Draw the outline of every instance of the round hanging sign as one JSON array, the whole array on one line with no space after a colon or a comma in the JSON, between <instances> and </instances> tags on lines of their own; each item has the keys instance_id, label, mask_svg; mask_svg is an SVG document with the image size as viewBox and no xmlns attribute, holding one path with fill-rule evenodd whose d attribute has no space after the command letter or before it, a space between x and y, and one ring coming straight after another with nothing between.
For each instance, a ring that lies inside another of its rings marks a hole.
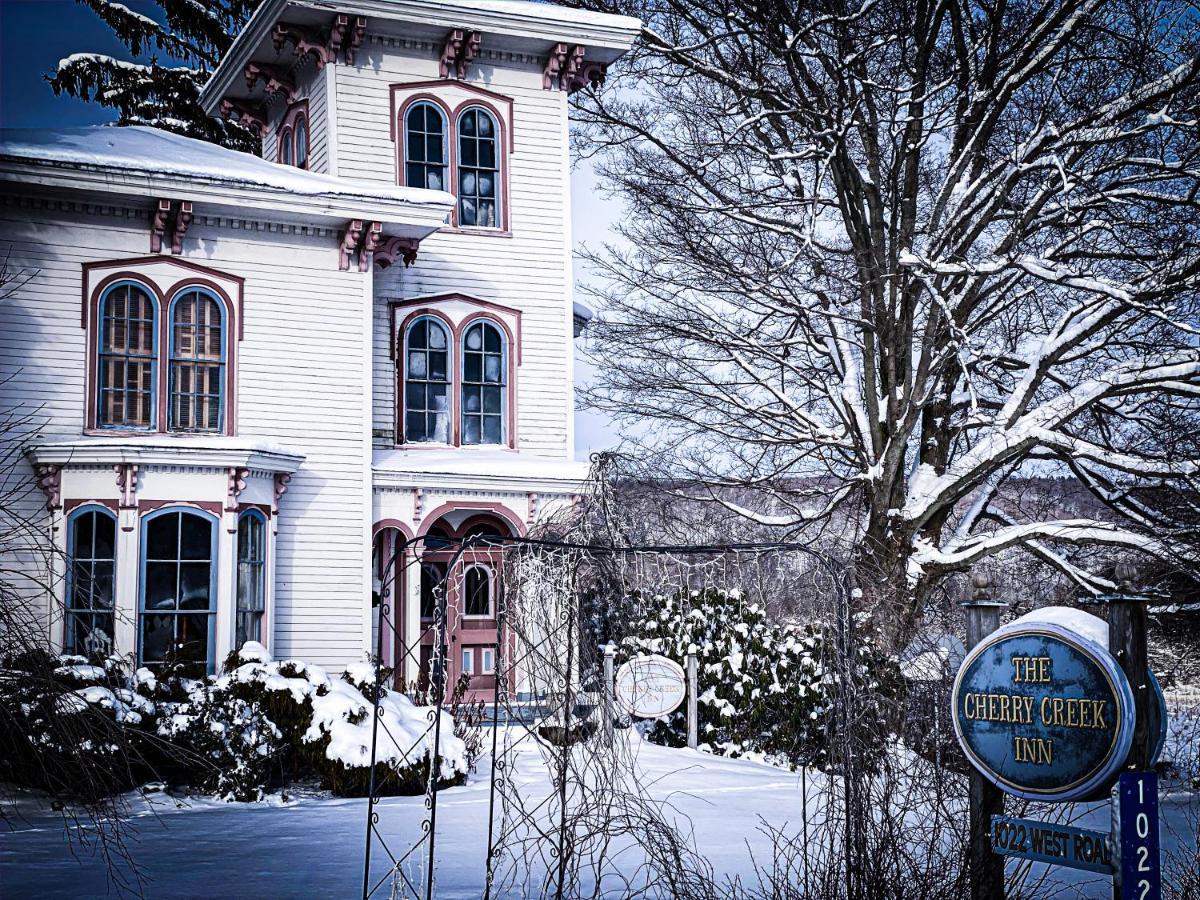
<instances>
[{"instance_id":1,"label":"round hanging sign","mask_svg":"<svg viewBox=\"0 0 1200 900\"><path fill-rule=\"evenodd\" d=\"M675 711L685 698L686 682L683 670L675 661L660 655L633 657L618 668L615 678L615 697L618 703L629 715L642 718L657 718Z\"/></svg>"},{"instance_id":2,"label":"round hanging sign","mask_svg":"<svg viewBox=\"0 0 1200 900\"><path fill-rule=\"evenodd\" d=\"M1135 714L1132 691L1121 669L1106 647L1107 623L1078 610L1052 608L1029 614L990 634L965 657L954 684L952 695L954 728L963 750L974 767L1005 792L1027 799L1055 802L1082 799L1109 785L1126 759L1132 744Z\"/></svg>"}]
</instances>

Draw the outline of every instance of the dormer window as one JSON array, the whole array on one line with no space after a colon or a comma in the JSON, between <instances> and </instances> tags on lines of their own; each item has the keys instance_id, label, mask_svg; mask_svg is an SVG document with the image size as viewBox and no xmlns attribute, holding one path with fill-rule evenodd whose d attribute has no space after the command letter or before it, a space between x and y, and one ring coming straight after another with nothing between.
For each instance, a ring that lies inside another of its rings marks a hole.
<instances>
[{"instance_id":1,"label":"dormer window","mask_svg":"<svg viewBox=\"0 0 1200 900\"><path fill-rule=\"evenodd\" d=\"M447 186L446 170L447 162L446 120L439 108L427 100L412 105L406 114L404 140L405 182L408 186L428 188L434 190L445 190Z\"/></svg>"},{"instance_id":2,"label":"dormer window","mask_svg":"<svg viewBox=\"0 0 1200 900\"><path fill-rule=\"evenodd\" d=\"M307 101L302 101L289 108L280 124L277 134L277 162L307 170L310 156Z\"/></svg>"}]
</instances>

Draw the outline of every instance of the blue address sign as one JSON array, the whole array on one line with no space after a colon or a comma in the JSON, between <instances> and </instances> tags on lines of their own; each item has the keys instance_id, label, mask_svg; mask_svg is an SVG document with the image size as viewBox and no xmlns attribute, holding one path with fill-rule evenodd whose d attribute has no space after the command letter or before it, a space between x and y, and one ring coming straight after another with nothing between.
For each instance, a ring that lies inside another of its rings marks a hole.
<instances>
[{"instance_id":1,"label":"blue address sign","mask_svg":"<svg viewBox=\"0 0 1200 900\"><path fill-rule=\"evenodd\" d=\"M993 852L1003 855L1013 855L1049 864L1059 865L1111 875L1114 869L1109 835L1104 832L1070 826L1002 816L993 816L991 822L991 843Z\"/></svg>"},{"instance_id":2,"label":"blue address sign","mask_svg":"<svg viewBox=\"0 0 1200 900\"><path fill-rule=\"evenodd\" d=\"M989 635L967 655L957 675L952 694L954 728L967 758L984 776L1008 793L1027 799L1055 802L1082 799L1109 785L1128 755L1134 731L1133 695L1114 657L1095 640L1051 622L1019 620Z\"/></svg>"}]
</instances>

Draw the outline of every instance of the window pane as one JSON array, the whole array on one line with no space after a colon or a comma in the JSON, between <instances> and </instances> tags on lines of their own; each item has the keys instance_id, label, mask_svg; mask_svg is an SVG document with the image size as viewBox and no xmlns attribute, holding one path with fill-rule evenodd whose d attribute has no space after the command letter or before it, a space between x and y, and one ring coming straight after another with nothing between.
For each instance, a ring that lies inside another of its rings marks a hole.
<instances>
[{"instance_id":1,"label":"window pane","mask_svg":"<svg viewBox=\"0 0 1200 900\"><path fill-rule=\"evenodd\" d=\"M483 423L483 443L492 444L497 444L502 442L502 438L501 419L497 416L485 416Z\"/></svg>"},{"instance_id":2,"label":"window pane","mask_svg":"<svg viewBox=\"0 0 1200 900\"><path fill-rule=\"evenodd\" d=\"M444 352L437 352L436 351L428 353L429 370L429 376L431 380L442 381L447 380L448 363L448 354Z\"/></svg>"},{"instance_id":3,"label":"window pane","mask_svg":"<svg viewBox=\"0 0 1200 900\"><path fill-rule=\"evenodd\" d=\"M466 598L466 615L487 615L490 611L490 577L486 570L475 566L467 571L465 580Z\"/></svg>"},{"instance_id":4,"label":"window pane","mask_svg":"<svg viewBox=\"0 0 1200 900\"><path fill-rule=\"evenodd\" d=\"M191 560L209 560L211 553L212 523L201 516L185 513L180 515L182 533L181 548L181 558Z\"/></svg>"},{"instance_id":5,"label":"window pane","mask_svg":"<svg viewBox=\"0 0 1200 900\"><path fill-rule=\"evenodd\" d=\"M91 602L94 609L112 609L114 597L114 561L97 561L93 565Z\"/></svg>"},{"instance_id":6,"label":"window pane","mask_svg":"<svg viewBox=\"0 0 1200 900\"><path fill-rule=\"evenodd\" d=\"M483 327L480 323L468 329L465 342L468 350L480 350L483 346Z\"/></svg>"},{"instance_id":7,"label":"window pane","mask_svg":"<svg viewBox=\"0 0 1200 900\"><path fill-rule=\"evenodd\" d=\"M170 652L174 641L174 615L150 614L143 614L142 619L143 626L142 639L142 658L144 663L155 663L162 662Z\"/></svg>"},{"instance_id":8,"label":"window pane","mask_svg":"<svg viewBox=\"0 0 1200 900\"><path fill-rule=\"evenodd\" d=\"M481 412L481 389L473 385L464 388L464 410L469 413L476 413Z\"/></svg>"},{"instance_id":9,"label":"window pane","mask_svg":"<svg viewBox=\"0 0 1200 900\"><path fill-rule=\"evenodd\" d=\"M409 373L409 378L425 378L428 373L427 364L427 356L426 352L417 350L410 350L408 359Z\"/></svg>"},{"instance_id":10,"label":"window pane","mask_svg":"<svg viewBox=\"0 0 1200 900\"><path fill-rule=\"evenodd\" d=\"M476 444L480 443L480 424L478 416L465 416L463 423L463 442L467 444Z\"/></svg>"},{"instance_id":11,"label":"window pane","mask_svg":"<svg viewBox=\"0 0 1200 900\"><path fill-rule=\"evenodd\" d=\"M87 512L77 516L74 521L74 527L75 531L73 540L74 554L77 559L93 559L93 551L94 531L93 524L97 514L92 512Z\"/></svg>"},{"instance_id":12,"label":"window pane","mask_svg":"<svg viewBox=\"0 0 1200 900\"><path fill-rule=\"evenodd\" d=\"M94 559L114 559L116 520L100 513L89 514L92 519L95 539L94 550Z\"/></svg>"},{"instance_id":13,"label":"window pane","mask_svg":"<svg viewBox=\"0 0 1200 900\"><path fill-rule=\"evenodd\" d=\"M476 112L472 110L465 113L460 120L460 130L463 135L474 136L476 131Z\"/></svg>"},{"instance_id":14,"label":"window pane","mask_svg":"<svg viewBox=\"0 0 1200 900\"><path fill-rule=\"evenodd\" d=\"M148 609L173 609L176 605L178 568L174 562L146 562L145 573L144 605Z\"/></svg>"},{"instance_id":15,"label":"window pane","mask_svg":"<svg viewBox=\"0 0 1200 900\"><path fill-rule=\"evenodd\" d=\"M501 361L499 356L487 355L484 360L484 381L492 383L497 383L501 381Z\"/></svg>"},{"instance_id":16,"label":"window pane","mask_svg":"<svg viewBox=\"0 0 1200 900\"><path fill-rule=\"evenodd\" d=\"M180 608L189 609L210 609L210 590L211 572L209 563L184 563L180 565Z\"/></svg>"},{"instance_id":17,"label":"window pane","mask_svg":"<svg viewBox=\"0 0 1200 900\"><path fill-rule=\"evenodd\" d=\"M176 657L181 660L202 663L207 662L208 642L208 635L211 618L208 614L187 614L177 616Z\"/></svg>"},{"instance_id":18,"label":"window pane","mask_svg":"<svg viewBox=\"0 0 1200 900\"><path fill-rule=\"evenodd\" d=\"M479 383L482 379L482 361L479 354L469 353L465 356L464 363L464 377L465 381Z\"/></svg>"},{"instance_id":19,"label":"window pane","mask_svg":"<svg viewBox=\"0 0 1200 900\"><path fill-rule=\"evenodd\" d=\"M144 524L147 530L146 553L147 559L156 560L176 560L178 552L178 527L179 513L169 513L154 518Z\"/></svg>"},{"instance_id":20,"label":"window pane","mask_svg":"<svg viewBox=\"0 0 1200 900\"><path fill-rule=\"evenodd\" d=\"M498 387L487 387L482 389L483 399L483 412L488 413L497 414L501 412L501 389Z\"/></svg>"},{"instance_id":21,"label":"window pane","mask_svg":"<svg viewBox=\"0 0 1200 900\"><path fill-rule=\"evenodd\" d=\"M437 323L428 322L428 346L433 349L440 350L445 350L447 347L447 335L444 327ZM425 322L420 324L426 324Z\"/></svg>"},{"instance_id":22,"label":"window pane","mask_svg":"<svg viewBox=\"0 0 1200 900\"><path fill-rule=\"evenodd\" d=\"M405 418L405 439L409 441L425 441L430 439L426 429L426 415L422 412L416 412L410 411Z\"/></svg>"}]
</instances>

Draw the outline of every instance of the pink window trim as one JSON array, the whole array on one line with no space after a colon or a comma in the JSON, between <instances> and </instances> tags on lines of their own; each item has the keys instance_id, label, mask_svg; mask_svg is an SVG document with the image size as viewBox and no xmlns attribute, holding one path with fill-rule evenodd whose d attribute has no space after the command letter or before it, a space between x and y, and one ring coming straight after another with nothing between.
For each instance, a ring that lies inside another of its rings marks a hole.
<instances>
[{"instance_id":1,"label":"pink window trim","mask_svg":"<svg viewBox=\"0 0 1200 900\"><path fill-rule=\"evenodd\" d=\"M282 150L285 133L287 140L293 144L292 166L306 170L310 169L311 157L311 119L309 113L309 101L305 98L290 105L282 118L277 130L276 162L283 164ZM305 165L301 167L297 165L299 147L295 146L296 122L302 118L305 126L304 135L305 139L304 152Z\"/></svg>"},{"instance_id":2,"label":"pink window trim","mask_svg":"<svg viewBox=\"0 0 1200 900\"><path fill-rule=\"evenodd\" d=\"M390 137L397 147L395 159L397 185L405 186L406 131L405 118L412 104L423 101L434 103L446 117L447 127L448 191L457 196L457 168L458 146L457 123L462 113L472 107L483 108L492 115L500 132L497 147L500 157L498 169L501 182L498 198L501 205L501 217L497 227L460 226L458 222L458 205L456 201L447 229L461 233L497 235L507 235L511 233L509 159L515 148L513 121L513 101L510 97L457 81L445 79L436 81L399 83L390 85L393 114L390 124ZM476 95L463 101L453 108L435 94L423 91L407 96L397 109L396 97L399 92L419 87L427 89L450 85Z\"/></svg>"},{"instance_id":3,"label":"pink window trim","mask_svg":"<svg viewBox=\"0 0 1200 900\"><path fill-rule=\"evenodd\" d=\"M468 326L481 319L499 328L506 337L506 416L505 442L500 445L478 445L483 446L507 446L510 450L517 447L517 371L520 355L519 342L509 326L493 313L482 311L471 313L456 325L443 313L433 308L421 307L407 314L398 327L393 329L393 354L396 364L396 390L395 403L396 415L395 436L397 444L405 444L404 429L405 420L406 356L405 351L408 329L417 320L423 317L434 318L447 328L452 350L450 358L451 376L450 381L451 447L461 447L461 395L462 386L461 367L462 339ZM394 308L403 305L406 301L393 302ZM473 302L470 298L455 298ZM428 297L421 302L431 302Z\"/></svg>"},{"instance_id":4,"label":"pink window trim","mask_svg":"<svg viewBox=\"0 0 1200 900\"><path fill-rule=\"evenodd\" d=\"M225 402L224 427L220 434L231 437L237 435L237 378L238 346L244 335L242 312L244 280L197 264L161 256L153 256L114 262L85 263L83 280L84 300L82 320L87 342L87 364L85 376L85 434L101 433L108 437L133 437L168 432L167 412L169 379L170 300L190 287L203 288L211 292L224 309L226 323ZM145 289L158 303L156 401L156 423L154 429L136 430L100 429L97 423L96 392L99 376L99 302L109 286L120 281L134 282ZM86 295L89 270L121 266L132 266L150 261L179 267L194 273L176 281L164 292L143 273L122 269L107 275ZM211 275L237 284L236 302L219 284L203 275Z\"/></svg>"}]
</instances>

